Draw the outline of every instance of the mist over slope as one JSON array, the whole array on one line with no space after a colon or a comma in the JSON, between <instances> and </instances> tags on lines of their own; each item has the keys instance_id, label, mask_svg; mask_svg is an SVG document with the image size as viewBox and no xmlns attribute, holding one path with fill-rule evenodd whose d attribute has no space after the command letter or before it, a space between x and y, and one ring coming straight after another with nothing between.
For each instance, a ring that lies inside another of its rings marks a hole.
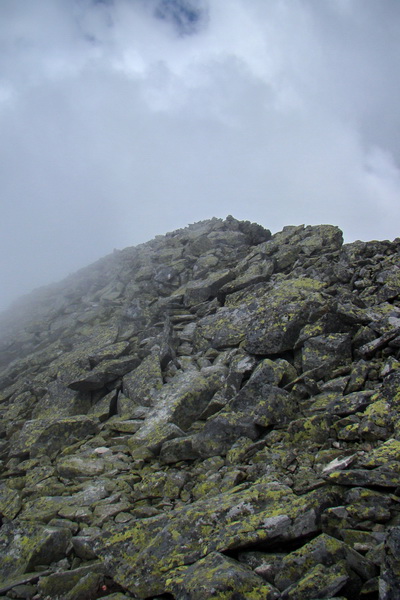
<instances>
[{"instance_id":1,"label":"mist over slope","mask_svg":"<svg viewBox=\"0 0 400 600\"><path fill-rule=\"evenodd\" d=\"M106 597L110 600L137 599L304 600L331 598L393 600L399 591L400 502L400 406L398 396L400 384L400 240L343 243L342 233L335 225L289 226L274 235L262 226L230 217L203 221L108 256L60 282L23 298L1 316L0 379L0 591L1 597L56 598L72 600Z\"/></svg>"}]
</instances>

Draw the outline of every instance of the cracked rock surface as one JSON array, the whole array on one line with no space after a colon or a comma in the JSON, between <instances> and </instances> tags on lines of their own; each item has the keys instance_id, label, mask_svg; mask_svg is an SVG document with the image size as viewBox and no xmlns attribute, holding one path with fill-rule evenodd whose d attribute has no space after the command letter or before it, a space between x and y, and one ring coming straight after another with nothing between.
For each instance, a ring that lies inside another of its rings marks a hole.
<instances>
[{"instance_id":1,"label":"cracked rock surface","mask_svg":"<svg viewBox=\"0 0 400 600\"><path fill-rule=\"evenodd\" d=\"M26 295L0 317L0 598L74 600L123 599L230 600L399 600L400 580L400 240L343 243L341 231L332 225L287 227L274 235L262 226L228 217L200 222L112 254L60 282Z\"/></svg>"}]
</instances>

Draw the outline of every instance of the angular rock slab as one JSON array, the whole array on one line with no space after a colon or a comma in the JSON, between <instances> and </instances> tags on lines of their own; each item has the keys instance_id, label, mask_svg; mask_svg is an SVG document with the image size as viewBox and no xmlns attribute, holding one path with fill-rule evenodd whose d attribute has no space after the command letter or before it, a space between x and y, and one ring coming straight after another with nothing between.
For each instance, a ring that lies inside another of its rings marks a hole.
<instances>
[{"instance_id":1,"label":"angular rock slab","mask_svg":"<svg viewBox=\"0 0 400 600\"><path fill-rule=\"evenodd\" d=\"M222 294L230 294L255 284L268 281L273 273L274 269L274 261L262 260L258 256L259 262L249 263L246 257L236 269L241 274L232 281L224 285L221 289ZM253 258L251 254L249 255Z\"/></svg>"},{"instance_id":2,"label":"angular rock slab","mask_svg":"<svg viewBox=\"0 0 400 600\"><path fill-rule=\"evenodd\" d=\"M195 337L195 348L204 349L208 344L215 348L236 346L242 342L246 351L256 355L274 355L293 348L303 326L317 319L328 310L328 301L321 293L325 285L319 281L308 278L302 278L295 280L288 280L277 283L272 287L267 285L256 286L252 289L228 296L224 307L220 308L214 315L206 316L198 322Z\"/></svg>"},{"instance_id":3,"label":"angular rock slab","mask_svg":"<svg viewBox=\"0 0 400 600\"><path fill-rule=\"evenodd\" d=\"M303 326L316 320L328 310L328 302L321 292L326 285L318 281L308 278L301 278L294 280L286 280L276 285L266 294L262 298L255 309L246 332L244 347L249 354L264 355L274 355L292 349ZM250 300L249 296L246 300L247 305Z\"/></svg>"},{"instance_id":4,"label":"angular rock slab","mask_svg":"<svg viewBox=\"0 0 400 600\"><path fill-rule=\"evenodd\" d=\"M340 497L337 489L329 486L300 497L296 496L287 486L266 480L260 480L249 488L244 489L240 486L228 492L216 495L171 512L164 516L133 523L128 527L116 532L112 530L99 541L97 551L113 574L116 581L140 597L148 597L167 592L171 571L197 562L213 552L221 552L255 544L267 544L292 540L319 531L319 518L324 509L337 503Z\"/></svg>"},{"instance_id":5,"label":"angular rock slab","mask_svg":"<svg viewBox=\"0 0 400 600\"><path fill-rule=\"evenodd\" d=\"M277 354L293 348L300 332L304 325L315 321L328 310L328 301L322 293L325 285L319 281L305 277L294 280L287 280L276 284L258 300L256 290L247 293L243 300L250 313L251 317L245 336L244 348L251 354L260 354L265 356Z\"/></svg>"},{"instance_id":6,"label":"angular rock slab","mask_svg":"<svg viewBox=\"0 0 400 600\"><path fill-rule=\"evenodd\" d=\"M400 462L400 441L395 439L389 439L378 447L370 452L365 458L362 462L363 466L368 468L373 467L383 466L387 465L392 462Z\"/></svg>"},{"instance_id":7,"label":"angular rock slab","mask_svg":"<svg viewBox=\"0 0 400 600\"><path fill-rule=\"evenodd\" d=\"M369 470L365 469L352 469L333 472L326 477L331 483L346 486L397 488L400 484L400 464L396 462L384 466Z\"/></svg>"},{"instance_id":8,"label":"angular rock slab","mask_svg":"<svg viewBox=\"0 0 400 600\"><path fill-rule=\"evenodd\" d=\"M305 341L302 351L302 359L303 371L315 369L329 363L330 367L341 365L351 360L351 338L350 334L336 333L331 333L326 335L320 335L312 337Z\"/></svg>"},{"instance_id":9,"label":"angular rock slab","mask_svg":"<svg viewBox=\"0 0 400 600\"><path fill-rule=\"evenodd\" d=\"M122 389L124 394L135 404L150 406L154 405L154 398L163 386L163 381L159 356L151 352L141 363L137 368L123 377L123 385Z\"/></svg>"},{"instance_id":10,"label":"angular rock slab","mask_svg":"<svg viewBox=\"0 0 400 600\"><path fill-rule=\"evenodd\" d=\"M171 573L171 585L167 582L168 588L172 593L176 593L178 598L185 598L185 600L203 600L209 598L225 600L277 600L280 596L279 592L271 585L258 576L249 568L232 559L215 552L213 552L193 565Z\"/></svg>"},{"instance_id":11,"label":"angular rock slab","mask_svg":"<svg viewBox=\"0 0 400 600\"><path fill-rule=\"evenodd\" d=\"M98 420L89 417L85 415L78 415L59 419L55 418L51 419L36 419L26 422L13 443L10 455L12 457L17 457L30 454L31 457L47 455L53 457L65 447L83 439L87 436L97 434L100 429L100 424Z\"/></svg>"},{"instance_id":12,"label":"angular rock slab","mask_svg":"<svg viewBox=\"0 0 400 600\"><path fill-rule=\"evenodd\" d=\"M92 370L90 371L83 371L81 375L68 384L68 387L73 390L84 391L88 391L97 390L103 388L106 384L115 380L129 372L139 365L139 359L136 357L125 357L123 358L103 361Z\"/></svg>"},{"instance_id":13,"label":"angular rock slab","mask_svg":"<svg viewBox=\"0 0 400 600\"><path fill-rule=\"evenodd\" d=\"M133 456L144 448L157 452L165 441L183 435L183 431L189 427L201 414L216 391L222 386L225 376L224 368L210 367L199 371L188 371L178 376L169 384L164 385L162 390L157 397L157 402L149 414L140 430L130 438L128 445Z\"/></svg>"},{"instance_id":14,"label":"angular rock slab","mask_svg":"<svg viewBox=\"0 0 400 600\"><path fill-rule=\"evenodd\" d=\"M74 456L69 456L58 461L57 466L57 471L60 477L71 479L78 477L95 477L103 473L105 466L104 460L100 458L93 458Z\"/></svg>"},{"instance_id":15,"label":"angular rock slab","mask_svg":"<svg viewBox=\"0 0 400 600\"><path fill-rule=\"evenodd\" d=\"M320 564L327 566L346 560L347 565L352 569L364 580L371 578L376 573L376 568L374 564L351 548L343 542L324 533L299 549L287 555L282 561L280 570L275 579L275 584L281 591L294 584L305 576L311 569Z\"/></svg>"},{"instance_id":16,"label":"angular rock slab","mask_svg":"<svg viewBox=\"0 0 400 600\"><path fill-rule=\"evenodd\" d=\"M112 344L96 350L88 356L89 362L92 368L99 364L101 362L105 360L113 360L118 358L127 352L129 348L129 342L123 341L113 344Z\"/></svg>"},{"instance_id":17,"label":"angular rock slab","mask_svg":"<svg viewBox=\"0 0 400 600\"><path fill-rule=\"evenodd\" d=\"M46 596L52 598L62 597L64 598L78 583L80 581L90 574L104 575L104 567L100 561L90 563L90 565L71 570L58 572L54 573L42 578L39 583L39 590L43 596Z\"/></svg>"},{"instance_id":18,"label":"angular rock slab","mask_svg":"<svg viewBox=\"0 0 400 600\"><path fill-rule=\"evenodd\" d=\"M0 514L8 519L14 519L19 512L22 506L22 500L20 495L17 490L12 489L8 487L5 483L0 483Z\"/></svg>"},{"instance_id":19,"label":"angular rock slab","mask_svg":"<svg viewBox=\"0 0 400 600\"><path fill-rule=\"evenodd\" d=\"M186 306L191 306L206 301L215 296L220 288L225 284L234 278L234 273L228 269L223 271L214 273L204 280L195 280L190 282L186 287L184 302Z\"/></svg>"},{"instance_id":20,"label":"angular rock slab","mask_svg":"<svg viewBox=\"0 0 400 600\"><path fill-rule=\"evenodd\" d=\"M234 442L240 437L247 437L254 440L260 435L257 426L268 427L275 425L282 426L295 418L296 405L287 391L268 383L268 369L261 368L255 372L248 382L229 403L226 409L221 410L218 414L207 421L203 431L193 437L193 447L202 457L221 455L225 455Z\"/></svg>"},{"instance_id":21,"label":"angular rock slab","mask_svg":"<svg viewBox=\"0 0 400 600\"><path fill-rule=\"evenodd\" d=\"M232 445L240 437L246 437L255 441L260 434L258 427L283 426L296 417L297 404L288 392L270 383L276 375L270 364L275 365L273 361L267 359L262 361L253 373L249 380L218 414L208 419L202 432L192 437L192 447L201 457L225 455ZM280 368L277 364L275 372ZM284 369L281 361L282 373Z\"/></svg>"},{"instance_id":22,"label":"angular rock slab","mask_svg":"<svg viewBox=\"0 0 400 600\"><path fill-rule=\"evenodd\" d=\"M334 566L328 567L321 565L317 565L306 574L300 581L284 591L281 597L284 600L313 600L325 598L333 600L333 596L342 589L349 579L345 562L341 561Z\"/></svg>"},{"instance_id":23,"label":"angular rock slab","mask_svg":"<svg viewBox=\"0 0 400 600\"><path fill-rule=\"evenodd\" d=\"M61 381L57 380L48 384L47 393L36 405L32 413L32 419L54 417L55 414L59 417L66 416L70 416L87 413L91 407L90 394L81 394L66 387Z\"/></svg>"},{"instance_id":24,"label":"angular rock slab","mask_svg":"<svg viewBox=\"0 0 400 600\"><path fill-rule=\"evenodd\" d=\"M245 305L234 307L223 307L217 310L215 314L206 316L197 323L193 338L195 350L205 350L210 346L217 349L221 348L238 346L245 338L246 331L251 319L252 312Z\"/></svg>"},{"instance_id":25,"label":"angular rock slab","mask_svg":"<svg viewBox=\"0 0 400 600\"><path fill-rule=\"evenodd\" d=\"M389 532L385 544L385 553L379 585L379 596L380 600L397 600L400 596L399 589L400 591L400 527L393 527Z\"/></svg>"},{"instance_id":26,"label":"angular rock slab","mask_svg":"<svg viewBox=\"0 0 400 600\"><path fill-rule=\"evenodd\" d=\"M0 532L0 586L10 579L33 570L38 565L45 565L64 558L71 540L71 532L68 528L47 527L29 523L18 524L13 522L2 525Z\"/></svg>"}]
</instances>

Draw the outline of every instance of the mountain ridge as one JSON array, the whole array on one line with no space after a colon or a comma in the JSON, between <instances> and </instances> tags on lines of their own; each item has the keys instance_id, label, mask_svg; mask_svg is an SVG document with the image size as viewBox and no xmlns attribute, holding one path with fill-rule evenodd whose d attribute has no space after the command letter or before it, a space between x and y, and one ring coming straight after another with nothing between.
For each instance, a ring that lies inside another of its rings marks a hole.
<instances>
[{"instance_id":1,"label":"mountain ridge","mask_svg":"<svg viewBox=\"0 0 400 600\"><path fill-rule=\"evenodd\" d=\"M393 600L398 590L400 457L398 387L400 383L400 240L344 243L341 230L333 225L289 226L274 235L261 225L229 218L210 219L113 253L61 281L20 300L0 317L0 398L1 424L0 543L1 588L17 598L19 585L30 586L31 597L76 599L170 598L189 600L216 598L222 600L343 598Z\"/></svg>"}]
</instances>

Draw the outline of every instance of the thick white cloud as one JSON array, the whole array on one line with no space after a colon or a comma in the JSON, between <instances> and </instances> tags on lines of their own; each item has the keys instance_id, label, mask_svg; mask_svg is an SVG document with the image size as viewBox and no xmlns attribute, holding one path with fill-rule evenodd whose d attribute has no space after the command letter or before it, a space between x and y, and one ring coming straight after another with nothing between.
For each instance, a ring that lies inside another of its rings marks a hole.
<instances>
[{"instance_id":1,"label":"thick white cloud","mask_svg":"<svg viewBox=\"0 0 400 600\"><path fill-rule=\"evenodd\" d=\"M0 7L0 169L2 218L0 224L0 275L3 290L0 306L33 287L57 279L118 247L140 243L156 235L200 219L230 214L259 222L275 231L287 224L328 222L342 227L347 240L397 237L398 232L400 189L399 99L400 5L397 0L269 0L173 0L34 0L2 0Z\"/></svg>"}]
</instances>

